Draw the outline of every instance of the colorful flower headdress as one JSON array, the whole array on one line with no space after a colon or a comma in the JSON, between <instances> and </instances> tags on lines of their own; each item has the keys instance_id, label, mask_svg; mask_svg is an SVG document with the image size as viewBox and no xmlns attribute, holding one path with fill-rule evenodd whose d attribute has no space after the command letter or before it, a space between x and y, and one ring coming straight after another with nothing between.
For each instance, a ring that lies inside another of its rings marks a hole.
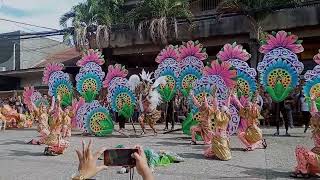
<instances>
[{"instance_id":1,"label":"colorful flower headdress","mask_svg":"<svg viewBox=\"0 0 320 180\"><path fill-rule=\"evenodd\" d=\"M178 61L182 61L185 58L189 56L193 56L202 61L207 59L208 57L206 50L201 43L198 42L200 41L188 41L187 43L183 42L183 43L179 48L179 56Z\"/></svg>"},{"instance_id":2,"label":"colorful flower headdress","mask_svg":"<svg viewBox=\"0 0 320 180\"><path fill-rule=\"evenodd\" d=\"M245 49L244 50L242 45L237 45L237 43L235 42L232 44L225 44L221 50L217 55L218 60L227 61L231 59L238 59L244 61L246 61L251 58L251 56Z\"/></svg>"},{"instance_id":3,"label":"colorful flower headdress","mask_svg":"<svg viewBox=\"0 0 320 180\"><path fill-rule=\"evenodd\" d=\"M303 52L304 50L303 46L301 45L302 41L303 40L298 40L298 36L294 35L289 32L288 33L284 31L280 31L278 32L272 32L272 34L267 34L265 39L261 40L261 43L262 45L259 50L260 52L265 54L276 48L281 47L285 48L297 54Z\"/></svg>"},{"instance_id":4,"label":"colorful flower headdress","mask_svg":"<svg viewBox=\"0 0 320 180\"><path fill-rule=\"evenodd\" d=\"M89 62L94 62L98 64L99 65L103 65L105 62L104 58L101 52L98 50L89 49L88 51L84 52L84 54L82 58L83 59L80 59L77 63L77 65L81 67L82 66L86 65Z\"/></svg>"}]
</instances>

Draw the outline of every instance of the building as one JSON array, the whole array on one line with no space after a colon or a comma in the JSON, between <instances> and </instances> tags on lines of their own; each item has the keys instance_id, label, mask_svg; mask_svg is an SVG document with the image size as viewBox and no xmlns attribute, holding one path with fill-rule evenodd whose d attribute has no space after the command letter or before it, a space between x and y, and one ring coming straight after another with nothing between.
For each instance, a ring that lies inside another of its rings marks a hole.
<instances>
[{"instance_id":1,"label":"building","mask_svg":"<svg viewBox=\"0 0 320 180\"><path fill-rule=\"evenodd\" d=\"M70 69L70 66L74 66L74 62L80 58L80 53L74 48L69 47L65 44L55 40L43 37L26 39L20 38L20 35L24 32L17 31L0 35L0 91L4 92L7 91L23 89L23 87L30 85L34 86L39 89L47 87L42 85L42 75L44 68L44 64L51 62L62 62L67 64L67 68Z\"/></svg>"},{"instance_id":2,"label":"building","mask_svg":"<svg viewBox=\"0 0 320 180\"><path fill-rule=\"evenodd\" d=\"M243 45L252 56L250 63L252 67L256 67L262 56L258 51L259 45L256 33L252 29L252 22L246 15L235 13L225 14L221 16L217 16L215 10L217 6L222 0L192 0L191 5L192 11L195 15L193 19L193 30L190 30L190 23L181 19L178 23L178 38L169 38L169 43L179 45L183 41L194 40L198 40L206 47L209 57L213 59L224 44L236 42ZM320 46L320 2L308 0L297 7L284 7L280 8L267 17L261 24L264 31L269 31L286 30L298 35L300 39L304 40L303 44L305 51L298 56L305 65L305 70L313 68L314 64L312 57L317 53ZM132 72L142 68L149 69L155 69L157 64L154 61L156 56L165 45L157 44L152 43L150 37L146 36L140 38L136 30L129 27L122 27L113 27L110 39L110 46L104 48L104 54L108 59L110 64L117 62L126 65ZM136 0L128 0L127 4L130 8L140 1ZM92 43L90 47L95 47Z\"/></svg>"}]
</instances>

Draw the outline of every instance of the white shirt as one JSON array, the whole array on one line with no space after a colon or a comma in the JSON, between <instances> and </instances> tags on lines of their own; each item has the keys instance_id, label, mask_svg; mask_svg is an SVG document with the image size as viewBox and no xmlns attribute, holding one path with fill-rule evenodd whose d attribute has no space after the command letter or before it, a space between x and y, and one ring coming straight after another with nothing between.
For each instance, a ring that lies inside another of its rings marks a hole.
<instances>
[{"instance_id":1,"label":"white shirt","mask_svg":"<svg viewBox=\"0 0 320 180\"><path fill-rule=\"evenodd\" d=\"M262 109L263 105L264 101L263 103L263 99L259 94L257 97L257 102L260 107L260 111Z\"/></svg>"},{"instance_id":2,"label":"white shirt","mask_svg":"<svg viewBox=\"0 0 320 180\"><path fill-rule=\"evenodd\" d=\"M307 103L305 97L301 96L300 99L301 107L301 111L309 111L309 108Z\"/></svg>"}]
</instances>

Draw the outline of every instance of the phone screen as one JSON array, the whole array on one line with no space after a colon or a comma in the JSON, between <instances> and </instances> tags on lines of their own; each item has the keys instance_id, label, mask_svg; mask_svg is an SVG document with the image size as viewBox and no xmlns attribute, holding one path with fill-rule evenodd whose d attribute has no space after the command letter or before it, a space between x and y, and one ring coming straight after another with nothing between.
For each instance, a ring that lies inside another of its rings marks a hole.
<instances>
[{"instance_id":1,"label":"phone screen","mask_svg":"<svg viewBox=\"0 0 320 180\"><path fill-rule=\"evenodd\" d=\"M131 166L131 167L135 166L136 162L134 158L132 156L133 153L138 152L138 149L109 149L104 152L104 164L107 166Z\"/></svg>"}]
</instances>

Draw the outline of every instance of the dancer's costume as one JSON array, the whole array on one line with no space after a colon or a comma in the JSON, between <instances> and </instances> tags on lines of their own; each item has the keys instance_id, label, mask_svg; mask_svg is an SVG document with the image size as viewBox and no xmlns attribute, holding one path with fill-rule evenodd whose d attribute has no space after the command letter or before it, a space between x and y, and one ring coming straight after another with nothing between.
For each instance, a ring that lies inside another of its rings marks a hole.
<instances>
[{"instance_id":1,"label":"dancer's costume","mask_svg":"<svg viewBox=\"0 0 320 180\"><path fill-rule=\"evenodd\" d=\"M241 101L242 103L246 103L251 100L257 89L257 84L255 79L257 74L255 69L250 67L246 62L251 56L242 46L235 43L231 44L225 44L221 51L217 54L217 58L222 61L227 61L232 64L232 65L237 71L237 79L236 77L237 86L236 90L237 96ZM229 124L228 130L231 135L237 133L238 127L241 128L242 121L239 115L239 108L236 104L232 102L230 108L231 113L232 111L232 118Z\"/></svg>"},{"instance_id":2,"label":"dancer's costume","mask_svg":"<svg viewBox=\"0 0 320 180\"><path fill-rule=\"evenodd\" d=\"M290 94L293 90L299 83L299 77L302 72L304 68L303 63L299 61L297 54L303 52L303 47L301 44L302 41L298 40L298 37L290 33L283 31L276 32L267 35L265 40L262 41L262 45L259 50L260 52L265 54L263 60L258 63L257 69L260 74L260 82L264 88L266 92L270 95L273 101L277 103L276 105L280 107L280 102L284 101ZM279 117L277 117L277 131L274 135L279 135Z\"/></svg>"},{"instance_id":3,"label":"dancer's costume","mask_svg":"<svg viewBox=\"0 0 320 180\"><path fill-rule=\"evenodd\" d=\"M238 130L238 137L242 143L246 146L246 150L253 150L259 148L266 148L267 146L266 142L262 137L262 130L258 127L259 123L259 122L258 118L260 114L260 110L259 106L256 102L250 103L252 102L248 102L244 103L247 105L243 106L242 104L244 104L240 102L237 97L233 96L233 99L238 108L240 109L239 114L241 118L241 126Z\"/></svg>"},{"instance_id":4,"label":"dancer's costume","mask_svg":"<svg viewBox=\"0 0 320 180\"><path fill-rule=\"evenodd\" d=\"M194 104L199 110L199 111L197 115L197 119L199 123L200 124L191 127L192 142L195 144L196 144L196 134L200 134L206 145L207 144L211 144L212 132L212 123L211 119L214 113L215 113L215 109L209 105L206 97L204 97L204 103L200 104L197 99L193 96L191 97Z\"/></svg>"},{"instance_id":5,"label":"dancer's costume","mask_svg":"<svg viewBox=\"0 0 320 180\"><path fill-rule=\"evenodd\" d=\"M163 84L158 87L158 91L160 94L162 99L165 103L164 118L166 121L166 125L165 130L168 129L168 125L170 121L171 123L171 129L175 128L174 127L173 108L173 100L175 96L177 89L177 80L180 68L177 61L178 57L177 47L175 46L169 45L164 49L160 52L155 61L159 64L157 69L156 70L154 75L155 79L157 79L162 76L166 76L166 84Z\"/></svg>"},{"instance_id":6,"label":"dancer's costume","mask_svg":"<svg viewBox=\"0 0 320 180\"><path fill-rule=\"evenodd\" d=\"M311 120L312 134L312 138L314 139L314 143L315 147L314 148L310 150L307 148L303 146L298 145L296 148L295 152L297 163L297 165L295 169L295 175L293 176L297 176L301 175L302 177L311 175L315 175L320 172L320 120L320 114L317 108L315 100L311 100L311 112L312 116Z\"/></svg>"},{"instance_id":7,"label":"dancer's costume","mask_svg":"<svg viewBox=\"0 0 320 180\"><path fill-rule=\"evenodd\" d=\"M128 72L125 68L125 67L119 64L114 64L116 65L110 65L108 68L108 72L104 81L103 82L103 86L108 89L108 93L107 100L114 112L118 112L120 116L124 117L125 119L129 119L133 116L136 103L136 98L134 93L130 88L128 81L125 77L127 76Z\"/></svg>"},{"instance_id":8,"label":"dancer's costume","mask_svg":"<svg viewBox=\"0 0 320 180\"><path fill-rule=\"evenodd\" d=\"M212 142L211 147L209 147L205 150L204 155L209 158L217 158L221 160L231 160L230 142L228 128L229 121L231 117L229 113L227 108L230 103L230 96L228 99L226 105L228 106L223 106L223 108L218 108L218 102L215 96L214 98L214 102L216 108L213 115L214 121L214 129L212 135L211 144Z\"/></svg>"},{"instance_id":9,"label":"dancer's costume","mask_svg":"<svg viewBox=\"0 0 320 180\"><path fill-rule=\"evenodd\" d=\"M193 91L199 103L203 103L206 96L209 104L215 103L214 102L211 95L213 86L217 89L217 100L220 107L224 105L225 106L227 105L226 100L228 100L229 89L233 89L236 84L235 77L236 79L236 70L234 70L229 62L223 61L213 60L210 65L204 68L203 72L204 76L200 79L195 81L195 85ZM192 116L194 122L191 124L195 124L195 122L200 122L199 109L197 106L192 105L191 107L192 111L193 117ZM205 141L206 144L210 143L209 141ZM202 137L204 141L205 139L204 138Z\"/></svg>"},{"instance_id":10,"label":"dancer's costume","mask_svg":"<svg viewBox=\"0 0 320 180\"><path fill-rule=\"evenodd\" d=\"M73 95L73 87L68 74L63 72L63 64L48 64L45 69L43 76L43 83L49 85L49 95L52 96L52 107L48 113L50 121L50 123L48 119L49 128L48 129L50 132L48 136L46 137L44 142L47 146L44 152L45 155L58 155L64 153L65 149L69 147L69 141L65 139L62 135L62 129L65 124L69 128L71 128L71 121L65 122L63 116L64 112L61 107L66 107L72 105ZM63 131L69 131L68 130Z\"/></svg>"},{"instance_id":11,"label":"dancer's costume","mask_svg":"<svg viewBox=\"0 0 320 180\"><path fill-rule=\"evenodd\" d=\"M165 85L166 83L166 77L163 76L159 78L153 83L153 79L151 78L152 74L153 73L145 72L143 69L140 75L140 76L142 80L141 82L139 76L135 75L130 76L129 81L129 85L132 91L136 92L136 96L139 97L140 115L138 119L140 123L143 132L141 133L144 134L145 132L145 128L144 124L146 123L151 127L155 134L157 133L156 128L154 127L156 122L160 119L161 115L161 111L157 110L157 108L160 104L162 102L161 100L161 96L158 92L157 87L161 85Z\"/></svg>"},{"instance_id":12,"label":"dancer's costume","mask_svg":"<svg viewBox=\"0 0 320 180\"><path fill-rule=\"evenodd\" d=\"M314 61L318 64L313 70L308 70L304 76L306 80L306 82L303 88L305 96L310 100L311 95L317 98L311 100L310 110L312 115L311 121L312 133L312 139L313 137L315 147L309 151L306 147L300 145L296 147L295 153L297 161L297 167L296 165L294 176L300 176L298 175L305 176L314 175L320 172L320 119L319 106L320 88L319 90L320 84L320 50L319 53L314 57Z\"/></svg>"},{"instance_id":13,"label":"dancer's costume","mask_svg":"<svg viewBox=\"0 0 320 180\"><path fill-rule=\"evenodd\" d=\"M189 94L189 92L193 89L195 85L195 81L199 79L203 76L203 70L204 66L203 61L207 59L208 57L207 53L205 48L203 48L203 45L197 41L189 41L185 43L184 43L179 47L178 52L179 50L178 59L178 64L180 68L179 75L177 81L177 85L179 90L183 95L184 97L188 98ZM198 124L198 122L194 121L192 121L193 114L189 113L188 118L182 122L182 129L184 134L191 135L190 128L194 125Z\"/></svg>"},{"instance_id":14,"label":"dancer's costume","mask_svg":"<svg viewBox=\"0 0 320 180\"><path fill-rule=\"evenodd\" d=\"M84 55L77 63L78 66L80 66L80 70L76 77L76 88L79 93L82 97L78 101L74 102L71 108L72 112L76 114L76 123L80 129L82 129L85 133L97 136L103 136L113 133L114 126L111 117L110 117L108 109L100 104L99 101L95 100L96 97L99 93L103 86L103 78L105 77L105 73L102 70L101 65L103 65L105 61L102 54L97 50L89 49Z\"/></svg>"},{"instance_id":15,"label":"dancer's costume","mask_svg":"<svg viewBox=\"0 0 320 180\"><path fill-rule=\"evenodd\" d=\"M49 104L42 96L40 92L36 91L33 87L25 87L24 89L23 96L23 100L27 107L30 112L30 116L32 116L33 120L37 122L37 130L40 134L40 138L38 140L34 139L33 139L28 143L33 144L43 144L45 139L49 134L48 117L48 113L47 109Z\"/></svg>"}]
</instances>

